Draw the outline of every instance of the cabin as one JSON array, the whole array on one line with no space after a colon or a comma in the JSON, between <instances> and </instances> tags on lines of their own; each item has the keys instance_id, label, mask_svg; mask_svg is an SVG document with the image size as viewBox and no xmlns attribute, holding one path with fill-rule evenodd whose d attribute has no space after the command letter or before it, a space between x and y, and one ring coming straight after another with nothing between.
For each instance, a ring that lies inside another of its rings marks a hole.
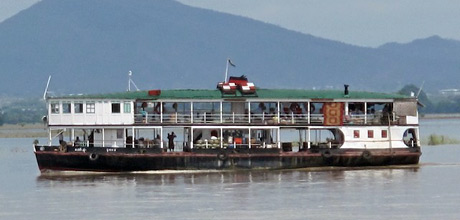
<instances>
[{"instance_id":1,"label":"cabin","mask_svg":"<svg viewBox=\"0 0 460 220\"><path fill-rule=\"evenodd\" d=\"M418 115L416 98L394 94L375 93L354 91L335 91L272 89L255 89L252 84L244 84L244 89L233 89L233 85L221 85L221 89L211 90L153 90L105 94L52 97L48 98L48 114L47 121L50 131L50 146L53 139L73 145L104 147L147 148L165 148L172 143L166 138L173 131L177 137L173 140L177 150L184 151L194 149L223 148L282 148L289 152L295 145L297 150L316 148L388 148L388 143L394 147L418 146ZM79 137L78 144L75 137Z\"/></svg>"}]
</instances>

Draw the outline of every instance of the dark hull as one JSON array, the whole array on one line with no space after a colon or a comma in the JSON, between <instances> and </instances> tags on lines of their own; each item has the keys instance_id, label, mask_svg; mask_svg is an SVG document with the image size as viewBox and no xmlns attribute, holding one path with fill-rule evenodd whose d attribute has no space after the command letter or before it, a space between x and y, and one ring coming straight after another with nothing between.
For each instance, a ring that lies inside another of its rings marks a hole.
<instances>
[{"instance_id":1,"label":"dark hull","mask_svg":"<svg viewBox=\"0 0 460 220\"><path fill-rule=\"evenodd\" d=\"M54 170L63 171L67 170L80 171L121 172L163 170L203 170L216 169L221 170L244 169L287 169L328 166L350 167L359 166L376 166L399 165L417 164L421 155L420 148L373 150L316 149L297 152L284 152L279 149L252 149L222 150L218 149L210 150L198 150L191 152L163 152L159 149L126 149L104 148L76 148L70 147L65 150L60 150L56 147L44 147L36 146L35 153L40 171Z\"/></svg>"}]
</instances>

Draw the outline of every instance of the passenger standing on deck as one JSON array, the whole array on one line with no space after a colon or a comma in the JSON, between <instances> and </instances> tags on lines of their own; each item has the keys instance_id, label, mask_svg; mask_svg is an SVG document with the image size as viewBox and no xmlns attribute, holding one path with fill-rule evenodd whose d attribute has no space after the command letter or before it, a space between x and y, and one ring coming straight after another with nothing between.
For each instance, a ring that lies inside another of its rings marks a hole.
<instances>
[{"instance_id":1,"label":"passenger standing on deck","mask_svg":"<svg viewBox=\"0 0 460 220\"><path fill-rule=\"evenodd\" d=\"M78 136L77 136L74 142L74 146L79 147L81 143L81 142Z\"/></svg>"},{"instance_id":2,"label":"passenger standing on deck","mask_svg":"<svg viewBox=\"0 0 460 220\"><path fill-rule=\"evenodd\" d=\"M174 150L174 139L176 136L173 131L170 135L169 132L167 137L168 139L168 147L171 152L175 151Z\"/></svg>"}]
</instances>

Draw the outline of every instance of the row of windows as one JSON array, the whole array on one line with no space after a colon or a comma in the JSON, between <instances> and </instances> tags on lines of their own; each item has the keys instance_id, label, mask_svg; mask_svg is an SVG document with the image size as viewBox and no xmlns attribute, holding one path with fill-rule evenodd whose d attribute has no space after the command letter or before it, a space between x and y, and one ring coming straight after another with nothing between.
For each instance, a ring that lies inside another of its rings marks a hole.
<instances>
[{"instance_id":1,"label":"row of windows","mask_svg":"<svg viewBox=\"0 0 460 220\"><path fill-rule=\"evenodd\" d=\"M354 130L353 133L353 137L356 138L360 138L360 130ZM387 130L381 130L381 138L386 138L388 137ZM367 133L368 133L367 137L370 138L374 138L374 130L368 130Z\"/></svg>"},{"instance_id":2,"label":"row of windows","mask_svg":"<svg viewBox=\"0 0 460 220\"><path fill-rule=\"evenodd\" d=\"M75 103L69 102L62 102L62 113L65 114L72 114L70 113L80 114L84 112L84 103L86 106L86 113L93 114L95 113L96 109L96 107L95 102L73 102ZM60 113L61 105L59 102L51 102L50 107L51 113L54 114L58 114ZM121 113L121 103L113 102L115 103L111 103L111 112L114 113ZM131 103L129 102L124 102L123 105L123 113L131 113Z\"/></svg>"}]
</instances>

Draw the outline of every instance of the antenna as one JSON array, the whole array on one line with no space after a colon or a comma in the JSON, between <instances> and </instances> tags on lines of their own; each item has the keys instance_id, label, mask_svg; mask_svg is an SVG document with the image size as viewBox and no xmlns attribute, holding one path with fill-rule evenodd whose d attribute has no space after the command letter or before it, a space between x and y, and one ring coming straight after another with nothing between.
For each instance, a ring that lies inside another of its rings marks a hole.
<instances>
[{"instance_id":1,"label":"antenna","mask_svg":"<svg viewBox=\"0 0 460 220\"><path fill-rule=\"evenodd\" d=\"M421 87L420 87L418 92L417 93L416 98L418 98L421 92L424 85L425 81L423 81Z\"/></svg>"},{"instance_id":2,"label":"antenna","mask_svg":"<svg viewBox=\"0 0 460 220\"><path fill-rule=\"evenodd\" d=\"M129 71L128 74L128 91L131 91L131 83L133 84L137 91L139 91L139 89L132 79L131 80L132 72L133 71Z\"/></svg>"},{"instance_id":3,"label":"antenna","mask_svg":"<svg viewBox=\"0 0 460 220\"><path fill-rule=\"evenodd\" d=\"M46 101L47 94L48 92L49 84L51 79L51 75L50 74L46 85L46 87L43 95L43 99Z\"/></svg>"},{"instance_id":4,"label":"antenna","mask_svg":"<svg viewBox=\"0 0 460 220\"><path fill-rule=\"evenodd\" d=\"M128 91L130 91L131 90L130 85L131 85L131 81L132 71L129 71L128 74Z\"/></svg>"},{"instance_id":5,"label":"antenna","mask_svg":"<svg viewBox=\"0 0 460 220\"><path fill-rule=\"evenodd\" d=\"M226 67L225 75L224 84L227 80L229 67L229 64L234 67L236 67L235 64L233 64L231 60L229 59L231 58L227 58Z\"/></svg>"},{"instance_id":6,"label":"antenna","mask_svg":"<svg viewBox=\"0 0 460 220\"><path fill-rule=\"evenodd\" d=\"M225 73L224 84L227 80L228 73L228 69L229 61L228 63L229 58L227 58L226 65L226 69Z\"/></svg>"}]
</instances>

